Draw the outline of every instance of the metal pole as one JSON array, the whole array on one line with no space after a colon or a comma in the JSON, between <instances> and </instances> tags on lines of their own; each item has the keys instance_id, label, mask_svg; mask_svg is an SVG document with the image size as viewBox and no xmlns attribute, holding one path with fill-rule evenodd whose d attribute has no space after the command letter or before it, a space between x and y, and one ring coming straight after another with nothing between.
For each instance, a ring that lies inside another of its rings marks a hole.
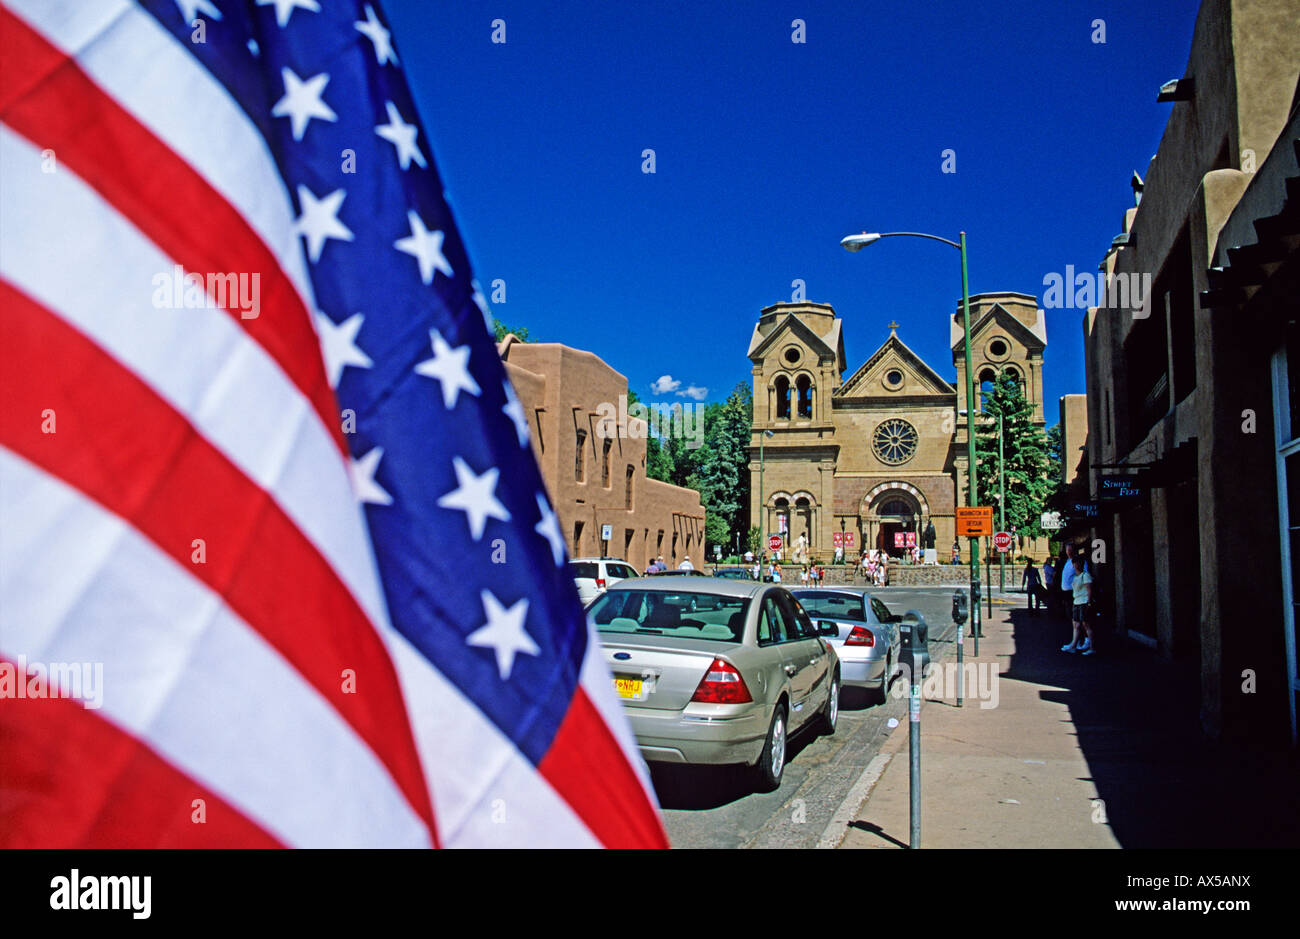
<instances>
[{"instance_id":1,"label":"metal pole","mask_svg":"<svg viewBox=\"0 0 1300 939\"><path fill-rule=\"evenodd\" d=\"M919 849L921 845L921 781L920 758L920 731L921 685L914 672L911 677L909 712L910 792L910 824L909 847L913 849Z\"/></svg>"},{"instance_id":2,"label":"metal pole","mask_svg":"<svg viewBox=\"0 0 1300 939\"><path fill-rule=\"evenodd\" d=\"M977 472L975 446L974 387L971 341L966 234L963 230L960 234L960 249L962 274L964 353L966 384L966 401L968 444L967 448L968 464L968 506L977 507ZM973 536L970 540L971 593L972 623L976 654L978 655L978 638L980 631L978 623L978 596L979 574L978 539Z\"/></svg>"},{"instance_id":3,"label":"metal pole","mask_svg":"<svg viewBox=\"0 0 1300 939\"><path fill-rule=\"evenodd\" d=\"M766 435L765 431L760 431L760 482L758 506L760 534L759 556L760 561L767 536L767 529L765 505L764 480L764 444Z\"/></svg>"},{"instance_id":4,"label":"metal pole","mask_svg":"<svg viewBox=\"0 0 1300 939\"><path fill-rule=\"evenodd\" d=\"M1005 491L1003 433L1003 422L1001 410L998 414L999 444L999 484L1000 488L999 501L1000 531L1006 532L1005 513ZM1000 552L999 562L1000 566L1000 588L1004 593L1006 588L1005 575L1005 563L1007 552Z\"/></svg>"},{"instance_id":5,"label":"metal pole","mask_svg":"<svg viewBox=\"0 0 1300 939\"><path fill-rule=\"evenodd\" d=\"M957 667L957 679L956 706L960 709L963 705L963 694L964 690L963 669L963 638L964 624L958 622L957 627L956 647Z\"/></svg>"},{"instance_id":6,"label":"metal pole","mask_svg":"<svg viewBox=\"0 0 1300 939\"><path fill-rule=\"evenodd\" d=\"M988 597L988 614L991 619L993 613L992 606L991 579L991 563L986 565L986 582ZM990 538L988 543L992 544L992 539ZM976 653L978 656L978 651Z\"/></svg>"}]
</instances>

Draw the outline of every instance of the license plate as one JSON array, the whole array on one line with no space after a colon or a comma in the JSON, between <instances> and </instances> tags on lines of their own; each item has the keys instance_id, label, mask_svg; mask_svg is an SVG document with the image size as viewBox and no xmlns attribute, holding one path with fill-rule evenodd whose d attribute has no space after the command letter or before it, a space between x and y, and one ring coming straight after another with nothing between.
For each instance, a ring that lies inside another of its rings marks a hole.
<instances>
[{"instance_id":1,"label":"license plate","mask_svg":"<svg viewBox=\"0 0 1300 939\"><path fill-rule=\"evenodd\" d=\"M642 694L643 680L639 678L620 677L616 676L614 682L616 692L620 698L632 700L639 700Z\"/></svg>"}]
</instances>

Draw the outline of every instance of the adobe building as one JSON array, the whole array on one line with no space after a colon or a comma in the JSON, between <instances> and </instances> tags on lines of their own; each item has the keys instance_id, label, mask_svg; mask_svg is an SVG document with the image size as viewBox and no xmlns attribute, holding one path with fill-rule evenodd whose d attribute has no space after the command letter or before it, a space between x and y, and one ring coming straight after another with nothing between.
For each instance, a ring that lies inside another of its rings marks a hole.
<instances>
[{"instance_id":1,"label":"adobe building","mask_svg":"<svg viewBox=\"0 0 1300 939\"><path fill-rule=\"evenodd\" d=\"M813 557L830 558L836 532L851 533L850 558L873 546L899 557L895 534L913 532L921 544L932 523L939 560L948 562L955 533L955 505L965 505L967 449L966 424L964 338L960 305L951 318L950 337L956 384L943 378L900 339L894 323L886 340L847 380L842 321L828 303L777 303L762 310L749 346L754 392L754 420L751 447L751 515L765 535L782 534L789 550L804 538ZM1003 292L970 297L973 366L977 380L976 406L980 407L980 383L993 381L999 370L1009 371L1023 384L1042 428L1042 357L1046 344L1044 315L1031 295ZM1037 553L1047 546L1029 541L1023 547Z\"/></svg>"},{"instance_id":2,"label":"adobe building","mask_svg":"<svg viewBox=\"0 0 1300 939\"><path fill-rule=\"evenodd\" d=\"M526 343L509 334L497 347L528 421L532 446L572 557L611 556L626 560L638 570L645 570L651 559L661 554L672 568L689 555L696 566L703 566L704 510L697 492L646 477L645 422L630 418L623 432L608 433L597 412L603 404L618 408L620 397L627 394L627 380L594 354L557 343ZM612 529L608 543L601 538L606 524Z\"/></svg>"},{"instance_id":3,"label":"adobe building","mask_svg":"<svg viewBox=\"0 0 1300 939\"><path fill-rule=\"evenodd\" d=\"M1229 741L1276 743L1296 740L1297 670L1295 565L1300 562L1300 346L1296 323L1300 305L1300 168L1297 161L1300 0L1205 0L1199 11L1187 68L1158 95L1173 106L1158 150L1143 179L1133 174L1134 204L1101 267L1113 283L1150 278L1150 301L1140 306L1110 298L1085 316L1090 486L1101 512L1094 534L1109 546L1110 563L1098 566L1104 592L1112 595L1117 630L1200 672L1199 701L1187 701L1208 734ZM1121 473L1137 480L1138 501L1106 503L1106 479Z\"/></svg>"}]
</instances>

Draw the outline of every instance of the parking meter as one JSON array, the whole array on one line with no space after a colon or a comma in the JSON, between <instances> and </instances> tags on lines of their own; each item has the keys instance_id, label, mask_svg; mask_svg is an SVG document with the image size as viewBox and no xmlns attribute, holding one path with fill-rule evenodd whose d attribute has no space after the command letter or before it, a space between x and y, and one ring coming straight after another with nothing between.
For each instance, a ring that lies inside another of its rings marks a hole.
<instances>
[{"instance_id":1,"label":"parking meter","mask_svg":"<svg viewBox=\"0 0 1300 939\"><path fill-rule=\"evenodd\" d=\"M963 592L959 590L954 592L952 599L952 618L953 622L960 626L965 624L969 617L967 595Z\"/></svg>"},{"instance_id":2,"label":"parking meter","mask_svg":"<svg viewBox=\"0 0 1300 939\"><path fill-rule=\"evenodd\" d=\"M912 683L918 683L924 675L930 660L928 645L928 627L920 613L915 610L908 610L899 623L900 652L899 657L899 664L909 669Z\"/></svg>"}]
</instances>

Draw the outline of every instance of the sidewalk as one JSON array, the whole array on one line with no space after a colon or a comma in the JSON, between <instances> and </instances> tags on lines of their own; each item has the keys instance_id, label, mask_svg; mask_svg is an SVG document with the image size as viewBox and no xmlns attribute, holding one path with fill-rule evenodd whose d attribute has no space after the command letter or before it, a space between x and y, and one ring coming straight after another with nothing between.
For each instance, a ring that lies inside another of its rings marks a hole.
<instances>
[{"instance_id":1,"label":"sidewalk","mask_svg":"<svg viewBox=\"0 0 1300 939\"><path fill-rule=\"evenodd\" d=\"M1204 738L1195 722L1196 676L1186 664L1165 662L1146 649L1100 635L1100 653L1087 658L1059 651L1070 632L1066 623L1007 604L985 619L979 660L970 655L974 643L966 641L967 690L963 709L956 708L954 688L941 687L942 701L928 694L922 709L922 848L1300 847L1300 775L1294 755L1238 753ZM838 845L843 848L906 848L909 835L909 773L908 728L905 721L889 736L878 759L887 761ZM971 663L983 668L983 686L970 687ZM996 707L980 707L981 689L991 703L996 688Z\"/></svg>"}]
</instances>

